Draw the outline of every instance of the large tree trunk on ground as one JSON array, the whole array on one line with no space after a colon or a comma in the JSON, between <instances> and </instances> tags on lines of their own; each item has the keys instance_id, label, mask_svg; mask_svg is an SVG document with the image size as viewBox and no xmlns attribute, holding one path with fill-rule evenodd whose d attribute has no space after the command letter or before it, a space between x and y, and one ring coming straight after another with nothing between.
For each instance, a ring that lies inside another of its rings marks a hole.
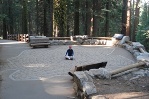
<instances>
[{"instance_id":1,"label":"large tree trunk on ground","mask_svg":"<svg viewBox=\"0 0 149 99\"><path fill-rule=\"evenodd\" d=\"M71 76L73 76L74 72L77 71L87 71L85 70L89 71L90 69L94 69L105 68L107 63L108 62L103 62L99 63L92 64L80 66L75 66L75 69L72 71L67 73Z\"/></svg>"},{"instance_id":2,"label":"large tree trunk on ground","mask_svg":"<svg viewBox=\"0 0 149 99\"><path fill-rule=\"evenodd\" d=\"M109 74L114 75L119 74L120 73L131 69L134 68L140 67L146 65L146 63L144 62L140 62L133 64L120 68L117 69L110 72L112 73Z\"/></svg>"}]
</instances>

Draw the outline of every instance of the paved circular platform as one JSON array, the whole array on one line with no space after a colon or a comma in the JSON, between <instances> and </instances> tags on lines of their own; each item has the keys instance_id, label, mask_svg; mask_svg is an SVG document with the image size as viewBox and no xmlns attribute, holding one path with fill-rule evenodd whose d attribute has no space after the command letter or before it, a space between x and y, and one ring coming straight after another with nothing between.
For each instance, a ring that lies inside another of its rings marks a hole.
<instances>
[{"instance_id":1,"label":"paved circular platform","mask_svg":"<svg viewBox=\"0 0 149 99\"><path fill-rule=\"evenodd\" d=\"M5 63L5 67L3 70L11 69L15 70L9 77L13 80L17 80L15 81L22 80L41 80L46 78L50 78L54 76L63 75L69 75L66 73L75 67L73 66L78 66L90 64L97 63L101 62L106 61L108 62L106 68L109 70L117 69L118 68L134 63L135 60L131 54L127 51L121 48L116 47L100 46L88 45L90 46L73 45L72 47L74 51L75 55L75 59L73 60L65 60L64 57L65 54L67 49L68 49L68 46L64 45L65 46L52 46L48 48L38 48L34 49L30 48L21 52L18 56L9 58L8 61L9 61L6 65Z\"/></svg>"}]
</instances>

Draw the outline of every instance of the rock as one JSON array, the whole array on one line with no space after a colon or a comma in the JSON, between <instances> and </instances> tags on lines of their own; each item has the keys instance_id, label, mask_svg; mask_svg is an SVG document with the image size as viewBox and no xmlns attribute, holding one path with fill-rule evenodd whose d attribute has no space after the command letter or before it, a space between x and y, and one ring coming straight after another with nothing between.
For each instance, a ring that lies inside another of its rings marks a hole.
<instances>
[{"instance_id":1,"label":"rock","mask_svg":"<svg viewBox=\"0 0 149 99\"><path fill-rule=\"evenodd\" d=\"M58 43L58 45L64 45L66 43L62 40L59 40Z\"/></svg>"},{"instance_id":2,"label":"rock","mask_svg":"<svg viewBox=\"0 0 149 99\"><path fill-rule=\"evenodd\" d=\"M77 71L75 72L74 73L74 88L75 90L78 95L79 96L83 97L91 95L97 93L96 87L95 86L93 82L93 79L86 73L82 71Z\"/></svg>"},{"instance_id":3,"label":"rock","mask_svg":"<svg viewBox=\"0 0 149 99\"><path fill-rule=\"evenodd\" d=\"M142 76L140 75L135 76L137 77L132 77L130 80L130 81L133 80L137 79Z\"/></svg>"},{"instance_id":4,"label":"rock","mask_svg":"<svg viewBox=\"0 0 149 99\"><path fill-rule=\"evenodd\" d=\"M85 40L83 43L83 45L90 45L90 41L89 40Z\"/></svg>"},{"instance_id":5,"label":"rock","mask_svg":"<svg viewBox=\"0 0 149 99\"><path fill-rule=\"evenodd\" d=\"M87 96L90 95L97 93L96 86L92 83L94 82L84 82L83 85L83 93L84 91Z\"/></svg>"},{"instance_id":6,"label":"rock","mask_svg":"<svg viewBox=\"0 0 149 99\"><path fill-rule=\"evenodd\" d=\"M140 56L149 57L149 53L140 53Z\"/></svg>"},{"instance_id":7,"label":"rock","mask_svg":"<svg viewBox=\"0 0 149 99\"><path fill-rule=\"evenodd\" d=\"M133 47L127 44L123 45L125 46L125 49L132 53L133 53Z\"/></svg>"},{"instance_id":8,"label":"rock","mask_svg":"<svg viewBox=\"0 0 149 99\"><path fill-rule=\"evenodd\" d=\"M136 58L140 55L140 52L138 51L134 51L133 54Z\"/></svg>"},{"instance_id":9,"label":"rock","mask_svg":"<svg viewBox=\"0 0 149 99\"><path fill-rule=\"evenodd\" d=\"M144 50L144 45L143 45L139 42L132 42L132 44L134 49L143 48Z\"/></svg>"},{"instance_id":10,"label":"rock","mask_svg":"<svg viewBox=\"0 0 149 99\"><path fill-rule=\"evenodd\" d=\"M109 71L104 68L100 68L98 69L92 69L89 71L93 73L92 74L96 77L104 79L104 78L111 79L111 74L108 72Z\"/></svg>"},{"instance_id":11,"label":"rock","mask_svg":"<svg viewBox=\"0 0 149 99\"><path fill-rule=\"evenodd\" d=\"M130 40L129 36L124 36L120 42L119 44L124 44L125 42Z\"/></svg>"},{"instance_id":12,"label":"rock","mask_svg":"<svg viewBox=\"0 0 149 99\"><path fill-rule=\"evenodd\" d=\"M73 41L67 40L65 40L64 43L64 45L73 45Z\"/></svg>"},{"instance_id":13,"label":"rock","mask_svg":"<svg viewBox=\"0 0 149 99\"><path fill-rule=\"evenodd\" d=\"M89 99L107 99L105 96L101 95L96 95L94 96L93 96Z\"/></svg>"},{"instance_id":14,"label":"rock","mask_svg":"<svg viewBox=\"0 0 149 99\"><path fill-rule=\"evenodd\" d=\"M137 59L136 57L137 61L144 61L148 67L149 65L149 57L147 56L143 56L139 55L138 57L137 55Z\"/></svg>"}]
</instances>

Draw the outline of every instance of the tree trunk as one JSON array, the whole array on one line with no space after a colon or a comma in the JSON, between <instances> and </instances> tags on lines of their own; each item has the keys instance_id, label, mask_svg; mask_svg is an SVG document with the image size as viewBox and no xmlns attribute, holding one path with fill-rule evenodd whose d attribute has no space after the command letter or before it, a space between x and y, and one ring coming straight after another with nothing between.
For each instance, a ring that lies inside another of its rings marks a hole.
<instances>
[{"instance_id":1,"label":"tree trunk","mask_svg":"<svg viewBox=\"0 0 149 99\"><path fill-rule=\"evenodd\" d=\"M64 0L65 1L60 1L60 10L59 8L60 12L60 17L61 19L59 21L59 32L60 30L59 34L61 34L58 36L62 37L66 36L66 1Z\"/></svg>"},{"instance_id":2,"label":"tree trunk","mask_svg":"<svg viewBox=\"0 0 149 99\"><path fill-rule=\"evenodd\" d=\"M28 29L29 34L32 34L32 22L31 17L31 13L29 11L28 16L28 22L29 20L28 25L29 26Z\"/></svg>"},{"instance_id":3,"label":"tree trunk","mask_svg":"<svg viewBox=\"0 0 149 99\"><path fill-rule=\"evenodd\" d=\"M85 25L86 23L85 28L85 35L91 36L91 9L92 5L90 1L88 0L86 0L86 21Z\"/></svg>"},{"instance_id":4,"label":"tree trunk","mask_svg":"<svg viewBox=\"0 0 149 99\"><path fill-rule=\"evenodd\" d=\"M7 1L9 2L9 14L8 15L10 20L9 21L9 27L10 31L9 29L10 33L10 34L14 34L13 25L13 14L12 10L14 9L12 9L13 1L11 0Z\"/></svg>"},{"instance_id":5,"label":"tree trunk","mask_svg":"<svg viewBox=\"0 0 149 99\"><path fill-rule=\"evenodd\" d=\"M27 21L27 5L26 0L23 0L22 4L23 2L22 6L23 5L22 19L22 34L27 34L28 32L27 33L28 28Z\"/></svg>"},{"instance_id":6,"label":"tree trunk","mask_svg":"<svg viewBox=\"0 0 149 99\"><path fill-rule=\"evenodd\" d=\"M48 31L47 24L47 7L46 0L44 0L44 23L43 27L44 31L43 29L44 33L44 36L47 36Z\"/></svg>"},{"instance_id":7,"label":"tree trunk","mask_svg":"<svg viewBox=\"0 0 149 99\"><path fill-rule=\"evenodd\" d=\"M70 26L69 21L70 23L70 14L69 16L70 12L69 14L70 10L70 5L68 1L67 4L67 15L66 13L67 17L67 24L66 22L67 26L67 31L66 35L67 37L70 36Z\"/></svg>"},{"instance_id":8,"label":"tree trunk","mask_svg":"<svg viewBox=\"0 0 149 99\"><path fill-rule=\"evenodd\" d=\"M149 4L147 8L148 10L148 21L149 19Z\"/></svg>"},{"instance_id":9,"label":"tree trunk","mask_svg":"<svg viewBox=\"0 0 149 99\"><path fill-rule=\"evenodd\" d=\"M137 27L139 23L139 14L140 8L138 7L140 0L137 0L136 5L135 11L134 22L134 27L133 32L132 41L135 41L135 39Z\"/></svg>"},{"instance_id":10,"label":"tree trunk","mask_svg":"<svg viewBox=\"0 0 149 99\"><path fill-rule=\"evenodd\" d=\"M122 13L122 25L121 34L127 35L126 34L126 29L127 15L127 6L128 0L123 0L123 4Z\"/></svg>"},{"instance_id":11,"label":"tree trunk","mask_svg":"<svg viewBox=\"0 0 149 99\"><path fill-rule=\"evenodd\" d=\"M38 4L38 0L36 0L36 34L40 33L39 32L39 22L38 24L39 20L39 16L38 9L39 9ZM31 35L32 35L32 34L31 33Z\"/></svg>"},{"instance_id":12,"label":"tree trunk","mask_svg":"<svg viewBox=\"0 0 149 99\"><path fill-rule=\"evenodd\" d=\"M4 17L2 21L2 27L3 25L2 29L2 33L3 39L7 39L7 30L6 17ZM2 10L2 14L5 14L6 16L7 12L7 5L6 7L7 4L5 0L3 2Z\"/></svg>"},{"instance_id":13,"label":"tree trunk","mask_svg":"<svg viewBox=\"0 0 149 99\"><path fill-rule=\"evenodd\" d=\"M109 5L110 1L111 0L107 1L106 6L106 10L109 10L107 11L106 12L106 17L105 30L105 37L107 37L109 33L109 16L110 4Z\"/></svg>"},{"instance_id":14,"label":"tree trunk","mask_svg":"<svg viewBox=\"0 0 149 99\"><path fill-rule=\"evenodd\" d=\"M43 35L44 31L44 0L38 0L38 34L36 35Z\"/></svg>"},{"instance_id":15,"label":"tree trunk","mask_svg":"<svg viewBox=\"0 0 149 99\"><path fill-rule=\"evenodd\" d=\"M128 5L127 12L127 17L126 30L126 36L130 36L130 30L131 18L130 13L131 15L131 0L128 0L128 4L126 5Z\"/></svg>"},{"instance_id":16,"label":"tree trunk","mask_svg":"<svg viewBox=\"0 0 149 99\"><path fill-rule=\"evenodd\" d=\"M74 0L75 7L74 18L74 35L79 35L79 0Z\"/></svg>"},{"instance_id":17,"label":"tree trunk","mask_svg":"<svg viewBox=\"0 0 149 99\"><path fill-rule=\"evenodd\" d=\"M3 22L3 39L7 39L7 28L6 23L6 19L4 17Z\"/></svg>"},{"instance_id":18,"label":"tree trunk","mask_svg":"<svg viewBox=\"0 0 149 99\"><path fill-rule=\"evenodd\" d=\"M49 13L49 18L48 18L49 20L48 25L49 23L48 27L49 29L47 30L49 30L47 35L48 37L52 37L53 35L53 0L48 0L48 7L49 11L48 9Z\"/></svg>"},{"instance_id":19,"label":"tree trunk","mask_svg":"<svg viewBox=\"0 0 149 99\"><path fill-rule=\"evenodd\" d=\"M100 20L101 4L101 0L96 1L98 0L93 0L93 36L99 36L100 30L99 24Z\"/></svg>"},{"instance_id":20,"label":"tree trunk","mask_svg":"<svg viewBox=\"0 0 149 99\"><path fill-rule=\"evenodd\" d=\"M132 41L134 35L133 31L134 27L134 7L135 3L134 0L132 2L132 4L131 15L132 19L131 21L131 25L130 28L131 26L130 32L131 30L130 40Z\"/></svg>"},{"instance_id":21,"label":"tree trunk","mask_svg":"<svg viewBox=\"0 0 149 99\"><path fill-rule=\"evenodd\" d=\"M80 3L80 34L84 35L85 33L86 35L85 31L86 33L85 29L86 25L86 0L81 0Z\"/></svg>"}]
</instances>

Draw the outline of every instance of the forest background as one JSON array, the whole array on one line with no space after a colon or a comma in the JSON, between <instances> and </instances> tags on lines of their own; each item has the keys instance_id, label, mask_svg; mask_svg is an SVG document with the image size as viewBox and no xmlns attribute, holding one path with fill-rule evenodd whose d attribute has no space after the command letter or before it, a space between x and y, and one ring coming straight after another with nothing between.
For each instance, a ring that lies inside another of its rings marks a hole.
<instances>
[{"instance_id":1,"label":"forest background","mask_svg":"<svg viewBox=\"0 0 149 99\"><path fill-rule=\"evenodd\" d=\"M75 35L87 35L91 37L112 37L116 33L123 34L130 37L131 41L137 41L143 44L148 51L149 51L149 0L0 0L0 35L3 39L7 39L7 35L12 34L19 34L40 35L44 35L48 37L67 37Z\"/></svg>"}]
</instances>

